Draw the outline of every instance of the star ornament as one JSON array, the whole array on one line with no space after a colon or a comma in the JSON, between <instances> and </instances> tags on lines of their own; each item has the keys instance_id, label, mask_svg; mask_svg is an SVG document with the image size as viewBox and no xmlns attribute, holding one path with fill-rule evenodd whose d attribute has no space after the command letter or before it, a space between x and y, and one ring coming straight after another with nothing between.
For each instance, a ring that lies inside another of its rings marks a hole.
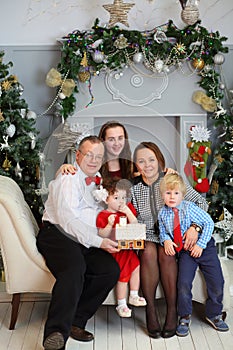
<instances>
[{"instance_id":1,"label":"star ornament","mask_svg":"<svg viewBox=\"0 0 233 350\"><path fill-rule=\"evenodd\" d=\"M115 25L117 23L121 23L128 27L129 27L128 21L127 18L128 13L130 10L135 4L136 3L123 3L123 0L114 0L114 3L112 4L107 4L102 6L110 13L109 27L111 27Z\"/></svg>"},{"instance_id":2,"label":"star ornament","mask_svg":"<svg viewBox=\"0 0 233 350\"><path fill-rule=\"evenodd\" d=\"M220 222L215 223L215 227L219 228L223 230L225 234L225 241L228 241L233 233L233 217L229 211L225 208L224 209L224 220L218 221Z\"/></svg>"}]
</instances>

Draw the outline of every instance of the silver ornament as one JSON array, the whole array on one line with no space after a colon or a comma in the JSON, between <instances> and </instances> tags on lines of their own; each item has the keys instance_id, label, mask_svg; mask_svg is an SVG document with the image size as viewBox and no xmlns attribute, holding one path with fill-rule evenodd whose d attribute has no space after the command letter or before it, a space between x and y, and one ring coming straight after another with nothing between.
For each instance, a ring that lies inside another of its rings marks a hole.
<instances>
[{"instance_id":1,"label":"silver ornament","mask_svg":"<svg viewBox=\"0 0 233 350\"><path fill-rule=\"evenodd\" d=\"M65 93L60 92L59 94L59 98L62 100L66 98L67 97L63 94Z\"/></svg>"},{"instance_id":2,"label":"silver ornament","mask_svg":"<svg viewBox=\"0 0 233 350\"><path fill-rule=\"evenodd\" d=\"M214 63L217 65L222 65L224 63L225 59L224 55L220 53L216 53L218 54L215 54L214 59Z\"/></svg>"},{"instance_id":3,"label":"silver ornament","mask_svg":"<svg viewBox=\"0 0 233 350\"><path fill-rule=\"evenodd\" d=\"M220 89L223 90L225 89L225 87L224 83L220 83L219 86Z\"/></svg>"},{"instance_id":4,"label":"silver ornament","mask_svg":"<svg viewBox=\"0 0 233 350\"><path fill-rule=\"evenodd\" d=\"M29 132L28 136L31 138L31 149L34 149L36 145L36 136L32 133L34 132Z\"/></svg>"},{"instance_id":5,"label":"silver ornament","mask_svg":"<svg viewBox=\"0 0 233 350\"><path fill-rule=\"evenodd\" d=\"M142 52L138 52L134 54L133 59L134 63L141 63L143 60L143 53Z\"/></svg>"},{"instance_id":6,"label":"silver ornament","mask_svg":"<svg viewBox=\"0 0 233 350\"><path fill-rule=\"evenodd\" d=\"M104 58L104 56L102 52L97 50L95 50L92 54L93 61L97 63L99 63L103 62Z\"/></svg>"},{"instance_id":7,"label":"silver ornament","mask_svg":"<svg viewBox=\"0 0 233 350\"><path fill-rule=\"evenodd\" d=\"M30 110L27 112L26 118L29 119L36 119L37 116L35 112Z\"/></svg>"},{"instance_id":8,"label":"silver ornament","mask_svg":"<svg viewBox=\"0 0 233 350\"><path fill-rule=\"evenodd\" d=\"M17 162L15 169L15 175L19 177L21 180L22 176L22 170L23 170L20 166L19 162Z\"/></svg>"},{"instance_id":9,"label":"silver ornament","mask_svg":"<svg viewBox=\"0 0 233 350\"><path fill-rule=\"evenodd\" d=\"M14 124L10 124L10 125L6 130L6 132L9 137L13 137L15 133L16 129L15 125Z\"/></svg>"},{"instance_id":10,"label":"silver ornament","mask_svg":"<svg viewBox=\"0 0 233 350\"><path fill-rule=\"evenodd\" d=\"M159 59L160 60L156 60L154 64L155 70L159 73L161 73L162 69L163 69L164 63L163 61Z\"/></svg>"},{"instance_id":11,"label":"silver ornament","mask_svg":"<svg viewBox=\"0 0 233 350\"><path fill-rule=\"evenodd\" d=\"M24 91L24 88L22 84L18 83L18 86L16 88L18 91L19 95L22 95Z\"/></svg>"},{"instance_id":12,"label":"silver ornament","mask_svg":"<svg viewBox=\"0 0 233 350\"><path fill-rule=\"evenodd\" d=\"M21 109L20 112L21 117L24 119L26 115L26 109Z\"/></svg>"}]
</instances>

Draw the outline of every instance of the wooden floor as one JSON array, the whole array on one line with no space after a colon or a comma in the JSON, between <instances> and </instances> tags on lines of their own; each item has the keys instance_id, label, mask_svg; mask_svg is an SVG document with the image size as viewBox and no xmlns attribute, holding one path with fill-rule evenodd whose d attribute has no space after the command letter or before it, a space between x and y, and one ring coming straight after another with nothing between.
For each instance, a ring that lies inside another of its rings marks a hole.
<instances>
[{"instance_id":1,"label":"wooden floor","mask_svg":"<svg viewBox=\"0 0 233 350\"><path fill-rule=\"evenodd\" d=\"M121 319L116 313L114 306L101 306L96 314L87 324L87 329L95 334L95 339L93 342L85 343L78 342L70 338L67 343L66 350L195 350L233 350L233 303L228 313L227 322L230 327L230 331L226 332L217 332L204 321L204 306L194 302L192 321L190 335L183 338L175 336L169 339L152 339L147 336L145 328L145 312L144 307L137 308L133 307L133 317ZM11 304L7 302L0 303L0 350L42 350L42 340L44 324L48 307L48 301L22 302L20 306L20 310L15 330L11 331L8 329L11 309ZM164 306L164 300L157 301L160 320L164 320L165 307Z\"/></svg>"}]
</instances>

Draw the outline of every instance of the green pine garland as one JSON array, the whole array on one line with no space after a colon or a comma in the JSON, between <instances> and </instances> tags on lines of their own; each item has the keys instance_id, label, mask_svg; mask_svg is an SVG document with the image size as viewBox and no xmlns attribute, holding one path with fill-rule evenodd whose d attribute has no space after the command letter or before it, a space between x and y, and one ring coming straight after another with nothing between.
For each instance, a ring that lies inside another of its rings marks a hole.
<instances>
[{"instance_id":1,"label":"green pine garland","mask_svg":"<svg viewBox=\"0 0 233 350\"><path fill-rule=\"evenodd\" d=\"M73 79L76 84L72 94L59 101L62 107L60 112L64 119L70 116L75 111L76 105L76 99L75 94L78 93L78 86L80 83L78 76L81 71L86 70L92 75L98 75L101 71L118 70L130 64L136 52L143 52L144 56L149 62L151 58L164 61L169 69L172 66L177 66L187 60L192 63L195 59L204 61L204 66L209 67L208 72L203 69L201 72L196 70L200 77L199 85L206 91L207 96L214 98L216 102L223 98L222 91L218 88L219 76L214 67L214 57L218 52L227 53L229 49L222 44L228 39L220 36L219 32L208 32L208 30L200 25L200 21L183 29L178 29L171 20L165 25L156 28L150 31L141 32L134 30L125 30L115 26L111 28L100 27L98 18L95 22L91 30L85 31L76 30L62 38L61 60L57 67L58 70L61 74L62 80L67 74L67 79ZM104 58L101 62L96 62L93 55L96 49L103 54ZM87 57L88 66L84 68L81 63L85 53ZM161 33L165 36L165 40L156 40L155 33ZM100 42L97 48L95 46L96 42ZM117 44L119 41L121 45Z\"/></svg>"}]
</instances>

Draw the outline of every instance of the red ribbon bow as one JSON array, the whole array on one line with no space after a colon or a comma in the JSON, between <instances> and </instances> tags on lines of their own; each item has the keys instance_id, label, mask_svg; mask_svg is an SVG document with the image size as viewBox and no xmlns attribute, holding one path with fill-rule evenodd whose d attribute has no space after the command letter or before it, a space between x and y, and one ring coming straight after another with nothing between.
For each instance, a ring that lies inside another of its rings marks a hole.
<instances>
[{"instance_id":1,"label":"red ribbon bow","mask_svg":"<svg viewBox=\"0 0 233 350\"><path fill-rule=\"evenodd\" d=\"M97 185L100 185L101 181L101 177L97 176L88 176L90 177L86 177L85 180L86 184L89 185L93 182Z\"/></svg>"}]
</instances>

